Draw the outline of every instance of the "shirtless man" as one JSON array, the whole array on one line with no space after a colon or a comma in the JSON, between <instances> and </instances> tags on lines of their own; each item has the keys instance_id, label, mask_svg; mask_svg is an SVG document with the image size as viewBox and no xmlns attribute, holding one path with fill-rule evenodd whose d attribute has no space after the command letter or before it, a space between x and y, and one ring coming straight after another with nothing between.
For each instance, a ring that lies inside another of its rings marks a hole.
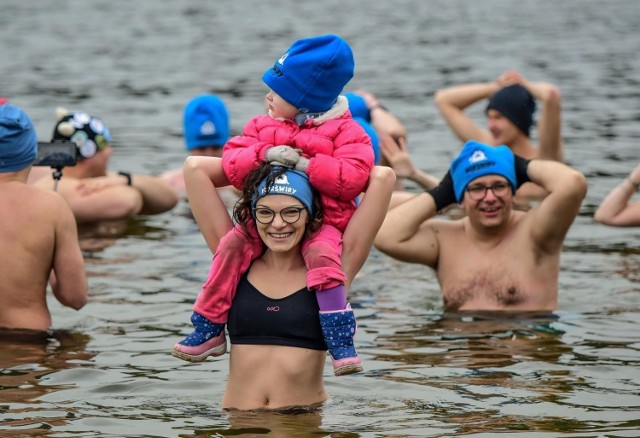
<instances>
[{"instance_id":1,"label":"shirtless man","mask_svg":"<svg viewBox=\"0 0 640 438\"><path fill-rule=\"evenodd\" d=\"M0 202L2 206L0 217L0 279L0 327L39 330L48 329L52 322L46 299L47 282L51 280L51 288L54 295L63 305L77 310L83 307L87 300L87 285L82 254L79 246L75 219L68 205L59 194L25 184L32 164L36 156L37 142L35 131L29 118L22 110L5 102L0 105Z\"/></svg>"},{"instance_id":2,"label":"shirtless man","mask_svg":"<svg viewBox=\"0 0 640 438\"><path fill-rule=\"evenodd\" d=\"M564 150L561 135L561 99L560 92L556 86L545 82L529 82L518 72L511 70L501 75L495 82L466 84L438 90L435 95L435 102L440 112L457 137L464 142L472 140L491 145L507 145L514 154L526 159L537 158L564 162ZM487 129L483 128L472 120L463 110L477 102L488 98L486 111L487 121ZM533 116L536 106L536 100L542 103L541 116L538 125L538 148L532 143L530 136L530 129L533 123ZM517 192L520 197L539 198L544 196L544 192L530 183Z\"/></svg>"},{"instance_id":3,"label":"shirtless man","mask_svg":"<svg viewBox=\"0 0 640 438\"><path fill-rule=\"evenodd\" d=\"M442 290L445 311L484 310L539 311L552 311L556 309L560 255L564 239L579 210L587 189L586 180L582 174L557 161L535 159L530 161L516 156L505 146L494 147L469 140L464 146L460 154L452 163L448 174L435 189L418 195L390 210L375 240L375 246L384 253L403 261L424 264L434 269ZM525 212L512 210L515 189L528 180L543 187L549 194L535 207ZM433 219L437 212L457 201L467 216L458 220Z\"/></svg>"},{"instance_id":4,"label":"shirtless man","mask_svg":"<svg viewBox=\"0 0 640 438\"><path fill-rule=\"evenodd\" d=\"M111 136L108 129L101 120L83 112L63 112L54 129L53 140L66 140L76 144L78 152L78 162L74 167L64 167L64 175L58 183L57 190L69 204L79 225L92 224L103 221L128 219L138 214L147 215L158 214L172 209L178 203L178 196L168 183L159 177L108 171L108 163L113 151L110 144ZM33 183L37 187L53 189L55 184L51 177L41 177Z\"/></svg>"}]
</instances>

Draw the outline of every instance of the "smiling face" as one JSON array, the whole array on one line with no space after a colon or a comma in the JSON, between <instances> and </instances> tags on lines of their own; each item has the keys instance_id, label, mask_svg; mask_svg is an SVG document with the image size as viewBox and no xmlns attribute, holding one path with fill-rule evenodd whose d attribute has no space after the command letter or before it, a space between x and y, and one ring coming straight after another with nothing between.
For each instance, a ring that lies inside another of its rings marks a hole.
<instances>
[{"instance_id":1,"label":"smiling face","mask_svg":"<svg viewBox=\"0 0 640 438\"><path fill-rule=\"evenodd\" d=\"M301 202L292 196L284 195L268 195L259 199L255 205L255 209L257 218L256 222L258 233L265 244L271 251L278 252L287 252L297 248L305 234L306 226L309 220L309 216L306 209L298 210L304 207ZM266 224L259 221L268 222L269 216L269 212L260 209L268 209L275 213L271 222ZM295 220L297 215L297 211L299 211L299 219Z\"/></svg>"},{"instance_id":2,"label":"smiling face","mask_svg":"<svg viewBox=\"0 0 640 438\"><path fill-rule=\"evenodd\" d=\"M482 228L487 229L493 229L498 228L507 223L512 210L513 196L512 189L505 177L497 175L487 175L473 180L467 187L464 193L461 205L463 209L467 214L472 224L478 225Z\"/></svg>"}]
</instances>

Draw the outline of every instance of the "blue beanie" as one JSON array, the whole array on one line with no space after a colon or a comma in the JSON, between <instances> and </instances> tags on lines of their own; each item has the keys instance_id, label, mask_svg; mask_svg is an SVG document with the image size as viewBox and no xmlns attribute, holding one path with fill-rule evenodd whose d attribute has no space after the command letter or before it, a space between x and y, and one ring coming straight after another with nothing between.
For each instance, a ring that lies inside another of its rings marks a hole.
<instances>
[{"instance_id":1,"label":"blue beanie","mask_svg":"<svg viewBox=\"0 0 640 438\"><path fill-rule=\"evenodd\" d=\"M353 118L361 118L370 124L371 118L370 111L366 104L365 99L361 95L351 92L344 94L348 101L348 106Z\"/></svg>"},{"instance_id":2,"label":"blue beanie","mask_svg":"<svg viewBox=\"0 0 640 438\"><path fill-rule=\"evenodd\" d=\"M8 103L0 104L0 172L13 172L21 170L31 165L35 159L37 154L37 137L32 122L26 113L18 107Z\"/></svg>"},{"instance_id":3,"label":"blue beanie","mask_svg":"<svg viewBox=\"0 0 640 438\"><path fill-rule=\"evenodd\" d=\"M186 149L191 150L197 148L212 146L217 146L222 147L228 141L229 135L229 118L227 109L222 100L218 96L205 94L196 97L189 101L184 110L183 121L183 133Z\"/></svg>"},{"instance_id":4,"label":"blue beanie","mask_svg":"<svg viewBox=\"0 0 640 438\"><path fill-rule=\"evenodd\" d=\"M99 151L108 146L111 142L111 136L109 128L100 119L82 111L76 111L63 116L56 124L52 137L53 141L58 140L69 141L75 143L79 154L78 157L80 160L93 157Z\"/></svg>"},{"instance_id":5,"label":"blue beanie","mask_svg":"<svg viewBox=\"0 0 640 438\"><path fill-rule=\"evenodd\" d=\"M282 171L282 167L276 166L272 168L270 174L260 182L255 196L252 200L252 209L255 208L258 200L267 195L286 195L291 196L299 200L307 210L309 215L313 215L313 190L308 179L307 175L303 172L291 169L287 169L284 173L276 177L271 185L267 188L267 183L271 175Z\"/></svg>"},{"instance_id":6,"label":"blue beanie","mask_svg":"<svg viewBox=\"0 0 640 438\"><path fill-rule=\"evenodd\" d=\"M507 118L529 137L530 133L530 128L533 122L533 115L536 108L536 104L530 92L520 84L515 84L501 89L490 98L486 110L495 109Z\"/></svg>"},{"instance_id":7,"label":"blue beanie","mask_svg":"<svg viewBox=\"0 0 640 438\"><path fill-rule=\"evenodd\" d=\"M287 102L303 113L319 113L327 111L333 106L344 87L354 75L354 60L352 50L345 40L335 35L325 35L297 40L264 74L262 78L267 85Z\"/></svg>"},{"instance_id":8,"label":"blue beanie","mask_svg":"<svg viewBox=\"0 0 640 438\"><path fill-rule=\"evenodd\" d=\"M512 152L508 147L503 145L495 147L474 141L467 141L459 155L454 159L451 165L450 170L453 181L454 190L457 202L461 202L465 191L468 185L474 180L480 177L488 175L500 175L507 179L514 193L516 189L515 158Z\"/></svg>"},{"instance_id":9,"label":"blue beanie","mask_svg":"<svg viewBox=\"0 0 640 438\"><path fill-rule=\"evenodd\" d=\"M379 138L373 126L369 123L363 118L359 117L354 117L354 120L357 121L369 136L371 140L372 145L374 154L374 163L378 163L380 158L380 151Z\"/></svg>"}]
</instances>

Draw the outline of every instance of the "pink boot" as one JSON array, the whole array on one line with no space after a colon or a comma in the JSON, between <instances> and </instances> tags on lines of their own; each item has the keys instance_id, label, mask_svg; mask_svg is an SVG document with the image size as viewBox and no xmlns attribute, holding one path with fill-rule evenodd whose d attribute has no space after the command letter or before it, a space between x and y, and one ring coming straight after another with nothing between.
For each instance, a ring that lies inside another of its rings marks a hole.
<instances>
[{"instance_id":1,"label":"pink boot","mask_svg":"<svg viewBox=\"0 0 640 438\"><path fill-rule=\"evenodd\" d=\"M195 330L181 341L174 345L172 351L172 355L180 359L192 362L202 362L209 356L218 356L223 355L226 351L226 338L224 328L224 324L216 324L211 322L206 318L194 311L191 317Z\"/></svg>"}]
</instances>

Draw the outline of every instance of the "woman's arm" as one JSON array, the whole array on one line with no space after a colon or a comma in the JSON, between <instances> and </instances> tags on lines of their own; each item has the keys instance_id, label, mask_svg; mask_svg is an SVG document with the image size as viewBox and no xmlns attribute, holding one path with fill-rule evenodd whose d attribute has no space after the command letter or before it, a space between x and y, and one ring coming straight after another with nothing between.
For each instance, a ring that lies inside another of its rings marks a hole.
<instances>
[{"instance_id":1,"label":"woman's arm","mask_svg":"<svg viewBox=\"0 0 640 438\"><path fill-rule=\"evenodd\" d=\"M594 215L594 220L605 225L618 226L640 226L640 202L637 201L632 203L628 202L636 191L637 192L640 186L639 182L640 178L640 164L632 172L607 195L597 209Z\"/></svg>"},{"instance_id":2,"label":"woman's arm","mask_svg":"<svg viewBox=\"0 0 640 438\"><path fill-rule=\"evenodd\" d=\"M374 166L371 172L368 187L361 201L349 223L343 236L342 267L348 279L347 284L351 282L364 264L370 252L375 237L385 217L394 187L395 181L395 174L391 168L379 166Z\"/></svg>"},{"instance_id":3,"label":"woman's arm","mask_svg":"<svg viewBox=\"0 0 640 438\"><path fill-rule=\"evenodd\" d=\"M231 218L227 209L216 188L230 185L223 171L221 158L200 156L190 156L185 160L184 169L184 178L190 206L194 217L212 253L214 253L221 239L233 226Z\"/></svg>"}]
</instances>

